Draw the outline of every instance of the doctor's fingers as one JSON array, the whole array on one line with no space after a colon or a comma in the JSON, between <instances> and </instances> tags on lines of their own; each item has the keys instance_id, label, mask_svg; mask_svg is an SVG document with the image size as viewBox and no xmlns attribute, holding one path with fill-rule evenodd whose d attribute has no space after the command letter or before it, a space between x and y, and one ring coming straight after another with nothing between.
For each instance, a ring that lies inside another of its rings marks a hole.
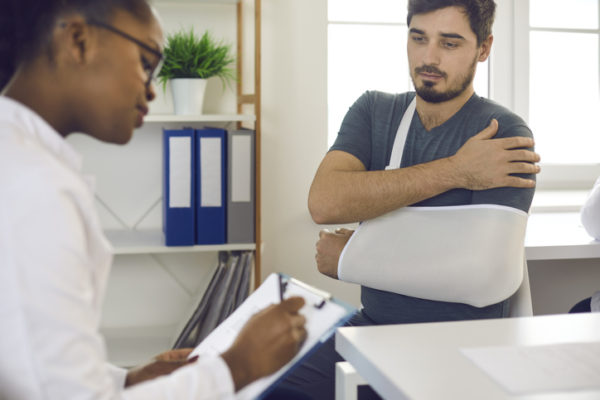
<instances>
[{"instance_id":1,"label":"doctor's fingers","mask_svg":"<svg viewBox=\"0 0 600 400\"><path fill-rule=\"evenodd\" d=\"M335 234L341 235L344 236L351 236L354 232L355 231L350 229L344 228L338 228L335 230Z\"/></svg>"},{"instance_id":2,"label":"doctor's fingers","mask_svg":"<svg viewBox=\"0 0 600 400\"><path fill-rule=\"evenodd\" d=\"M320 239L324 236L333 234L329 229L325 228L326 229L321 229L319 232L319 239Z\"/></svg>"},{"instance_id":3,"label":"doctor's fingers","mask_svg":"<svg viewBox=\"0 0 600 400\"><path fill-rule=\"evenodd\" d=\"M187 360L188 356L195 349L191 348L185 348L181 349L175 349L164 352L154 357L154 360L159 361L167 361L169 362Z\"/></svg>"}]
</instances>

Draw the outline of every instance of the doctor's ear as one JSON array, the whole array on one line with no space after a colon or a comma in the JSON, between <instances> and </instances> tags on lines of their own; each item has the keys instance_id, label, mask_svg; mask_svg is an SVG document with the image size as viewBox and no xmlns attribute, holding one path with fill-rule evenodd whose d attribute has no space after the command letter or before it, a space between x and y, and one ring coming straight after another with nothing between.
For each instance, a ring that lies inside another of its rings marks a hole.
<instances>
[{"instance_id":1,"label":"doctor's ear","mask_svg":"<svg viewBox=\"0 0 600 400\"><path fill-rule=\"evenodd\" d=\"M87 24L83 16L75 14L61 18L53 32L52 48L55 52L55 56L61 61L69 63L84 64L88 62L95 52L98 41L98 36L97 31Z\"/></svg>"}]
</instances>

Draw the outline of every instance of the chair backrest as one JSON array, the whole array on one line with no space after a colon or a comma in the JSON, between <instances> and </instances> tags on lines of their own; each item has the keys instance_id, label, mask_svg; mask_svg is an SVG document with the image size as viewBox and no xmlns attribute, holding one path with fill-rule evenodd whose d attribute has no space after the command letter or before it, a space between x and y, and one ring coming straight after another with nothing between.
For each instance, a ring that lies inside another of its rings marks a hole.
<instances>
[{"instance_id":1,"label":"chair backrest","mask_svg":"<svg viewBox=\"0 0 600 400\"><path fill-rule=\"evenodd\" d=\"M516 317L533 316L532 301L526 257L524 255L523 264L523 280L518 290L510 297L510 304L509 317Z\"/></svg>"}]
</instances>

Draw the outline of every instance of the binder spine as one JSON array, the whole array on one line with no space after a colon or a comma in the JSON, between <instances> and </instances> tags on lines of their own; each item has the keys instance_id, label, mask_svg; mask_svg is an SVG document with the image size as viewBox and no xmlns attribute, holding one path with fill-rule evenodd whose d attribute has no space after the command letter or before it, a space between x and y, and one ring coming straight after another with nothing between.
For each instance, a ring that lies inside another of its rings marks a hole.
<instances>
[{"instance_id":1,"label":"binder spine","mask_svg":"<svg viewBox=\"0 0 600 400\"><path fill-rule=\"evenodd\" d=\"M227 141L226 131L222 129L212 128L196 130L196 200L196 244L226 244L226 232L227 224L226 201Z\"/></svg>"},{"instance_id":2,"label":"binder spine","mask_svg":"<svg viewBox=\"0 0 600 400\"><path fill-rule=\"evenodd\" d=\"M193 245L195 241L194 221L195 181L195 174L194 133L192 129L170 130L164 129L163 134L163 229L166 246L182 246Z\"/></svg>"},{"instance_id":3,"label":"binder spine","mask_svg":"<svg viewBox=\"0 0 600 400\"><path fill-rule=\"evenodd\" d=\"M252 130L243 129L228 132L228 186L227 209L227 243L255 243L255 136Z\"/></svg>"}]
</instances>

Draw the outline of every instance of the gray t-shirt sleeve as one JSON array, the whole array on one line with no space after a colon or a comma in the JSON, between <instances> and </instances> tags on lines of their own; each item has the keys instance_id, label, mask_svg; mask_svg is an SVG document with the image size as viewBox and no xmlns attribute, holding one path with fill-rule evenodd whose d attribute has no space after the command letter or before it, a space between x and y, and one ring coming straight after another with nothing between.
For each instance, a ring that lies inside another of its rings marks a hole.
<instances>
[{"instance_id":1,"label":"gray t-shirt sleeve","mask_svg":"<svg viewBox=\"0 0 600 400\"><path fill-rule=\"evenodd\" d=\"M335 141L329 151L337 150L346 152L353 155L361 161L367 170L370 170L371 158L371 139L372 135L371 112L371 105L369 92L364 92L349 109L344 118Z\"/></svg>"},{"instance_id":2,"label":"gray t-shirt sleeve","mask_svg":"<svg viewBox=\"0 0 600 400\"><path fill-rule=\"evenodd\" d=\"M394 138L402 117L409 103L414 97L414 93L393 94L375 91L367 91L350 107L342 123L336 140L330 150L337 150L346 152L353 155L361 161L367 170L382 170L386 167L391 151Z\"/></svg>"},{"instance_id":3,"label":"gray t-shirt sleeve","mask_svg":"<svg viewBox=\"0 0 600 400\"><path fill-rule=\"evenodd\" d=\"M472 204L497 204L516 208L528 212L531 205L535 189L531 188L503 187L499 188L477 191L473 191ZM507 115L501 115L495 116L499 124L498 132L494 138L502 138L519 136L526 137L533 137L531 130L525 124L522 120L513 114ZM535 174L514 174L516 176L536 180Z\"/></svg>"}]
</instances>

